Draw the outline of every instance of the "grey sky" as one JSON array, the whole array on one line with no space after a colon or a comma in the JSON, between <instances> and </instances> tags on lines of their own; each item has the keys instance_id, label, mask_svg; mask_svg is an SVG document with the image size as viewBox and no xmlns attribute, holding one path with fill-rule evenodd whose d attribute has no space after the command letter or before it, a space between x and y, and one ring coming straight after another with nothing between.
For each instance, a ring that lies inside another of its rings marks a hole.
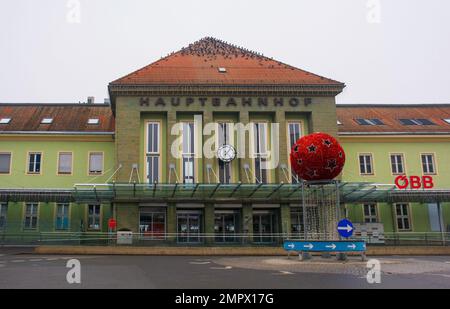
<instances>
[{"instance_id":1,"label":"grey sky","mask_svg":"<svg viewBox=\"0 0 450 309\"><path fill-rule=\"evenodd\" d=\"M339 103L450 103L450 0L380 0L380 15L376 15L376 0L254 0L224 1L204 0L167 0L163 1L141 0L80 0L80 23L70 23L76 20L76 14L69 14L68 4L78 0L2 0L0 6L0 102L72 102L85 101L88 95L93 95L101 103L107 95L107 86L109 82L156 60L163 56L205 36L212 36L257 51L281 61L347 83L347 88L338 98Z\"/></svg>"}]
</instances>

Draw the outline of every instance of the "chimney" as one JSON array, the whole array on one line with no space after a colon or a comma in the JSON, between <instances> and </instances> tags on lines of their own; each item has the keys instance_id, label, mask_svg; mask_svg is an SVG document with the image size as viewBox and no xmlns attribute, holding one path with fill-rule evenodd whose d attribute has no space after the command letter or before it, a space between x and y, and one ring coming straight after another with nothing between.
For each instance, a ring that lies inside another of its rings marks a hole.
<instances>
[{"instance_id":1,"label":"chimney","mask_svg":"<svg viewBox=\"0 0 450 309\"><path fill-rule=\"evenodd\" d=\"M90 95L87 99L87 104L94 104L95 102L95 97L91 96Z\"/></svg>"}]
</instances>

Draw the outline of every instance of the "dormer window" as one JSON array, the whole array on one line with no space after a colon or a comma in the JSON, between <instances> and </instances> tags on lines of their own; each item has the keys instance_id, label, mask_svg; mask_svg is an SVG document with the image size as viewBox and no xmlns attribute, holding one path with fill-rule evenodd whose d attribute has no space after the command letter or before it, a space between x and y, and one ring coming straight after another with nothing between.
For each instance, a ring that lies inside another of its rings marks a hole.
<instances>
[{"instance_id":1,"label":"dormer window","mask_svg":"<svg viewBox=\"0 0 450 309\"><path fill-rule=\"evenodd\" d=\"M227 72L226 68L222 67L219 67L218 69L219 73L226 73Z\"/></svg>"},{"instance_id":2,"label":"dormer window","mask_svg":"<svg viewBox=\"0 0 450 309\"><path fill-rule=\"evenodd\" d=\"M357 118L356 121L359 125L369 125L373 126L380 125L384 125L384 123L380 120L375 118L373 119Z\"/></svg>"},{"instance_id":3,"label":"dormer window","mask_svg":"<svg viewBox=\"0 0 450 309\"><path fill-rule=\"evenodd\" d=\"M41 122L41 124L51 124L53 122L53 118L43 118Z\"/></svg>"},{"instance_id":4,"label":"dormer window","mask_svg":"<svg viewBox=\"0 0 450 309\"><path fill-rule=\"evenodd\" d=\"M0 120L0 124L9 124L11 120L11 118L1 118Z\"/></svg>"},{"instance_id":5,"label":"dormer window","mask_svg":"<svg viewBox=\"0 0 450 309\"><path fill-rule=\"evenodd\" d=\"M99 119L97 118L89 118L87 124L90 125L98 125L99 123Z\"/></svg>"}]
</instances>

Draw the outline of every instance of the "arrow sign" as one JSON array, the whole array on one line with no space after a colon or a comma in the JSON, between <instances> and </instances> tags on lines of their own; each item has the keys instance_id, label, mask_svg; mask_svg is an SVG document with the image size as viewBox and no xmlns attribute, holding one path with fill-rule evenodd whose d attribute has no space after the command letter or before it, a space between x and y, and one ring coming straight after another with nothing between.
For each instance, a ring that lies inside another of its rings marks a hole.
<instances>
[{"instance_id":1,"label":"arrow sign","mask_svg":"<svg viewBox=\"0 0 450 309\"><path fill-rule=\"evenodd\" d=\"M344 220L339 221L337 228L339 235L345 238L348 238L352 236L354 230L352 222L347 219L342 219Z\"/></svg>"},{"instance_id":2,"label":"arrow sign","mask_svg":"<svg viewBox=\"0 0 450 309\"><path fill-rule=\"evenodd\" d=\"M284 249L288 251L307 252L362 252L366 251L366 246L364 241L336 241L311 241L313 240L308 241L286 240L284 243Z\"/></svg>"},{"instance_id":3,"label":"arrow sign","mask_svg":"<svg viewBox=\"0 0 450 309\"><path fill-rule=\"evenodd\" d=\"M309 243L311 244L305 245L302 247L307 248L310 250L314 248L313 244Z\"/></svg>"}]
</instances>

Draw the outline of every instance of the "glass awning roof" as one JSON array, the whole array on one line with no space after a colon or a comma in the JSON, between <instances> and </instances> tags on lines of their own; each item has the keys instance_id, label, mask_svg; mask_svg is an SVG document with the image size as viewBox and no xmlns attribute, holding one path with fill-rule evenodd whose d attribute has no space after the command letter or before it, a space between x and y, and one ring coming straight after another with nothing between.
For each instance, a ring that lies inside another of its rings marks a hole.
<instances>
[{"instance_id":1,"label":"glass awning roof","mask_svg":"<svg viewBox=\"0 0 450 309\"><path fill-rule=\"evenodd\" d=\"M333 182L289 184L245 184L241 183L233 184L156 184L115 183L103 184L76 184L73 189L0 189L0 202L14 201L37 202L76 202L80 203L97 202L210 202L218 203L227 202L299 203L302 201L302 195L314 194L321 188L326 188L331 195L339 188L339 200L344 203L383 202L391 203L396 202L420 202L424 203L441 202L450 202L450 190L397 190L394 185L356 182L354 183L333 181Z\"/></svg>"},{"instance_id":2,"label":"glass awning roof","mask_svg":"<svg viewBox=\"0 0 450 309\"><path fill-rule=\"evenodd\" d=\"M74 197L77 201L99 200L120 201L150 200L157 201L199 201L206 202L211 201L218 202L222 201L253 202L294 202L301 202L302 193L307 194L321 186L328 189L339 189L341 202L349 203L356 202L366 202L427 201L450 201L450 190L412 191L397 190L394 185L386 184L336 182L318 183L290 184L244 184L240 183L234 184L79 184L75 186Z\"/></svg>"}]
</instances>

